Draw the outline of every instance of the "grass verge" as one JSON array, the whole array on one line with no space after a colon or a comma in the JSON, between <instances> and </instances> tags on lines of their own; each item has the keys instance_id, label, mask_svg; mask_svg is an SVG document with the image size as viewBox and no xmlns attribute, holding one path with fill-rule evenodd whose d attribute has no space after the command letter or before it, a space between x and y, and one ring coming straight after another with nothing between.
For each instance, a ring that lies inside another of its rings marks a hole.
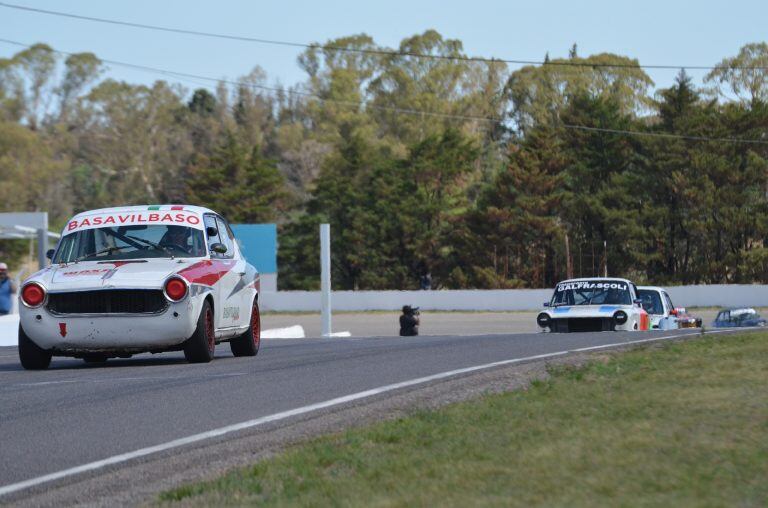
<instances>
[{"instance_id":1,"label":"grass verge","mask_svg":"<svg viewBox=\"0 0 768 508\"><path fill-rule=\"evenodd\" d=\"M277 457L230 473L213 481L185 486L162 494L158 503L193 505L344 506L484 505L497 506L557 505L562 506L768 506L768 333L752 333L735 336L720 335L623 353L607 354L582 367L554 367L548 380L534 382L528 390L495 395L318 439L292 448Z\"/></svg>"}]
</instances>

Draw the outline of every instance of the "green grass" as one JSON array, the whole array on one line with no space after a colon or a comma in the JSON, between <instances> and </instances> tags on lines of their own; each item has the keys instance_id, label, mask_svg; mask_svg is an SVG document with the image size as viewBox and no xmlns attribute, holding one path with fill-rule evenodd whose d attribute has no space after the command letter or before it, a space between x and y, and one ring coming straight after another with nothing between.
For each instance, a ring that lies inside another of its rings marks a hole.
<instances>
[{"instance_id":1,"label":"green grass","mask_svg":"<svg viewBox=\"0 0 768 508\"><path fill-rule=\"evenodd\" d=\"M183 501L185 505L367 506L768 506L768 333L753 333L736 336L719 335L625 353L605 354L582 368L554 367L548 380L534 382L528 390L486 396L472 401L318 439L292 448L276 457L206 483L190 485L160 495L159 503Z\"/></svg>"}]
</instances>

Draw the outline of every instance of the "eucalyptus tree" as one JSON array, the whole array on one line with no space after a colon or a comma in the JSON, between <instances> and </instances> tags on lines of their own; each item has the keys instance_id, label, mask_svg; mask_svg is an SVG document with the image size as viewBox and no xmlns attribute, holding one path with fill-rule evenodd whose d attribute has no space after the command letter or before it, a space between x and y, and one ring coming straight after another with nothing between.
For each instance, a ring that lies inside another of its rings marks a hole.
<instances>
[{"instance_id":1,"label":"eucalyptus tree","mask_svg":"<svg viewBox=\"0 0 768 508\"><path fill-rule=\"evenodd\" d=\"M81 102L80 118L77 130L78 140L77 150L72 154L73 161L86 163L94 179L103 181L110 188L110 200L121 203L176 201L182 200L184 188L181 171L192 150L190 138L179 117L186 108L182 100L183 90L172 87L162 81L157 81L152 86L134 85L109 79L96 85Z\"/></svg>"},{"instance_id":2,"label":"eucalyptus tree","mask_svg":"<svg viewBox=\"0 0 768 508\"><path fill-rule=\"evenodd\" d=\"M563 111L576 96L584 95L594 98L611 98L619 107L619 111L624 114L635 114L648 111L652 103L648 92L654 83L639 65L636 59L609 53L603 53L582 58L572 52L571 57L566 59L549 59L542 65L526 66L512 73L505 86L505 96L509 102L509 115L516 128L523 131L540 124L554 124L558 122Z\"/></svg>"},{"instance_id":3,"label":"eucalyptus tree","mask_svg":"<svg viewBox=\"0 0 768 508\"><path fill-rule=\"evenodd\" d=\"M58 109L58 115L57 122L66 124L69 120L72 110L76 107L76 103L89 86L97 80L103 71L101 60L92 53L85 53L69 54L64 63L64 76L56 91L60 99Z\"/></svg>"},{"instance_id":4,"label":"eucalyptus tree","mask_svg":"<svg viewBox=\"0 0 768 508\"><path fill-rule=\"evenodd\" d=\"M428 30L423 33L404 39L395 51L382 57L381 72L372 80L370 88L373 108L371 112L383 134L404 145L423 140L449 129L461 129L479 139L486 137L499 123L491 120L502 117L503 105L501 97L506 66L500 62L482 62L468 60L460 40L445 38L435 30Z\"/></svg>"},{"instance_id":5,"label":"eucalyptus tree","mask_svg":"<svg viewBox=\"0 0 768 508\"><path fill-rule=\"evenodd\" d=\"M758 102L768 102L768 42L745 44L736 56L725 58L710 72L705 77L705 82L713 82L721 96L727 97L729 92L743 102L754 105Z\"/></svg>"}]
</instances>

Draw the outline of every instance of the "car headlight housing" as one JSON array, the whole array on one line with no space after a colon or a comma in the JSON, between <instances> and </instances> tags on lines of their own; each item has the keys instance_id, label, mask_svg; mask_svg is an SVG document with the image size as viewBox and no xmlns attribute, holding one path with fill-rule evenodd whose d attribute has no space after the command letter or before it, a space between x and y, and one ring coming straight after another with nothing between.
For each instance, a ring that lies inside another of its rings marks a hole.
<instances>
[{"instance_id":1,"label":"car headlight housing","mask_svg":"<svg viewBox=\"0 0 768 508\"><path fill-rule=\"evenodd\" d=\"M622 325L627 322L628 318L628 316L626 312L619 310L614 315L614 320L618 325Z\"/></svg>"},{"instance_id":2,"label":"car headlight housing","mask_svg":"<svg viewBox=\"0 0 768 508\"><path fill-rule=\"evenodd\" d=\"M21 291L21 300L24 305L30 308L36 308L40 306L44 303L46 296L46 291L41 285L35 282L31 282L24 285Z\"/></svg>"},{"instance_id":3,"label":"car headlight housing","mask_svg":"<svg viewBox=\"0 0 768 508\"><path fill-rule=\"evenodd\" d=\"M541 328L545 328L549 327L551 323L551 319L549 315L547 313L543 312L537 316L537 323Z\"/></svg>"},{"instance_id":4,"label":"car headlight housing","mask_svg":"<svg viewBox=\"0 0 768 508\"><path fill-rule=\"evenodd\" d=\"M171 277L165 282L164 289L164 293L167 299L173 302L178 302L184 299L188 293L188 286L185 280L179 277Z\"/></svg>"}]
</instances>

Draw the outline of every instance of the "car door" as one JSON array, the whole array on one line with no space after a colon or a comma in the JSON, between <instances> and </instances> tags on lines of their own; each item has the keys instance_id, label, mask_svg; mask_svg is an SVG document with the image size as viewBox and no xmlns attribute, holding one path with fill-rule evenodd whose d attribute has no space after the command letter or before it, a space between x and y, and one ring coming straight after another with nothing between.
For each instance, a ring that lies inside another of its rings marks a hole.
<instances>
[{"instance_id":1,"label":"car door","mask_svg":"<svg viewBox=\"0 0 768 508\"><path fill-rule=\"evenodd\" d=\"M671 329L680 328L677 319L676 312L670 297L667 292L662 290L661 293L661 298L664 316L660 322L659 328L664 329Z\"/></svg>"},{"instance_id":2,"label":"car door","mask_svg":"<svg viewBox=\"0 0 768 508\"><path fill-rule=\"evenodd\" d=\"M239 327L247 325L250 315L250 300L246 298L250 293L247 288L249 282L246 277L246 262L240 252L231 229L226 221L220 215L216 219L220 242L226 246L227 250L223 255L230 264L229 270L223 278L221 298L223 308L222 315L224 327Z\"/></svg>"},{"instance_id":3,"label":"car door","mask_svg":"<svg viewBox=\"0 0 768 508\"><path fill-rule=\"evenodd\" d=\"M222 306L220 275L223 271L223 259L221 254L213 251L212 246L221 242L215 216L211 214L206 214L203 219L206 231L205 230L207 248L210 254L211 262L211 270L215 275L216 282L211 287L214 300L214 323L217 330L224 326L222 315L223 311Z\"/></svg>"},{"instance_id":4,"label":"car door","mask_svg":"<svg viewBox=\"0 0 768 508\"><path fill-rule=\"evenodd\" d=\"M249 324L250 315L252 310L254 299L258 290L258 274L256 269L247 260L243 253L232 229L227 222L223 219L223 225L229 240L233 246L237 263L235 270L240 277L236 285L237 291L235 296L239 296L241 308L241 318L243 326Z\"/></svg>"},{"instance_id":5,"label":"car door","mask_svg":"<svg viewBox=\"0 0 768 508\"><path fill-rule=\"evenodd\" d=\"M669 295L666 291L663 291L662 294L664 303L666 307L665 311L665 315L669 316L675 308Z\"/></svg>"}]
</instances>

